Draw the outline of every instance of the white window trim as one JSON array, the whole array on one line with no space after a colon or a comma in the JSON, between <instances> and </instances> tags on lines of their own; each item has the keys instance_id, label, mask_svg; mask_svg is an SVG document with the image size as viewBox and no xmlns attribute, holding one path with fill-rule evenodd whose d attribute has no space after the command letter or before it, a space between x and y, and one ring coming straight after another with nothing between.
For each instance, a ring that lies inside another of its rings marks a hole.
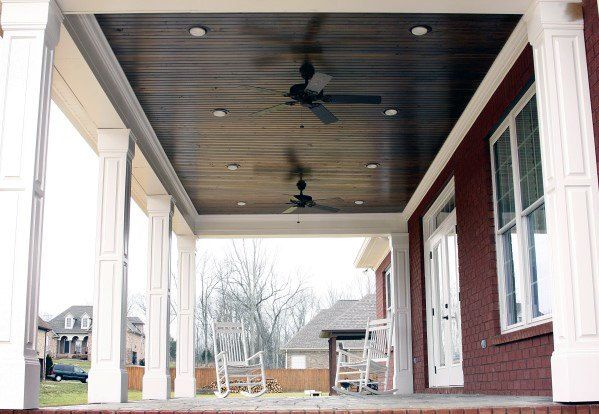
<instances>
[{"instance_id":1,"label":"white window trim","mask_svg":"<svg viewBox=\"0 0 599 414\"><path fill-rule=\"evenodd\" d=\"M455 180L453 176L452 177L438 196L434 203L429 208L423 217L423 239L426 241L430 239L434 232L433 225L434 227L433 220L434 218L455 194Z\"/></svg>"},{"instance_id":2,"label":"white window trim","mask_svg":"<svg viewBox=\"0 0 599 414\"><path fill-rule=\"evenodd\" d=\"M65 329L73 329L74 325L74 320L73 315L69 314L68 313L65 317L65 321L64 323ZM70 325L68 322L70 319Z\"/></svg>"},{"instance_id":3,"label":"white window trim","mask_svg":"<svg viewBox=\"0 0 599 414\"><path fill-rule=\"evenodd\" d=\"M88 330L89 330L91 324L91 320L88 314L84 314L81 318L81 329ZM84 322L85 320L86 324L84 326Z\"/></svg>"},{"instance_id":4,"label":"white window trim","mask_svg":"<svg viewBox=\"0 0 599 414\"><path fill-rule=\"evenodd\" d=\"M515 123L516 117L537 92L534 82L516 104L490 138L489 144L493 193L494 222L496 249L496 264L498 279L498 292L499 296L501 333L504 334L524 329L545 323L552 319L551 314L533 318L532 313L531 288L530 284L531 276L528 254L523 253L527 251L528 241L528 235L523 222L524 217L544 202L544 196L523 210L521 200L520 175L518 159L518 150ZM502 263L503 247L500 236L506 230L515 225L518 236L518 250L520 255L519 270L522 276L520 288L524 298L522 322L506 326L507 313L505 299L505 277ZM510 144L512 164L515 206L515 218L505 225L499 228L495 170L495 162L493 150L493 145L501 136L510 127Z\"/></svg>"},{"instance_id":5,"label":"white window trim","mask_svg":"<svg viewBox=\"0 0 599 414\"><path fill-rule=\"evenodd\" d=\"M384 270L383 274L385 291L384 290L385 300L385 313L386 311L385 317L390 316L392 312L391 289L392 270L391 265Z\"/></svg>"}]
</instances>

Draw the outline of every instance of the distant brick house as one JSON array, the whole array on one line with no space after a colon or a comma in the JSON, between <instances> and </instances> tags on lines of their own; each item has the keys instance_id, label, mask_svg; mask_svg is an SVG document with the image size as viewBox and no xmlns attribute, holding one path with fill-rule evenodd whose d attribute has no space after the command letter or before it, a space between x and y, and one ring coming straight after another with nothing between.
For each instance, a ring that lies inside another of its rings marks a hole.
<instances>
[{"instance_id":1,"label":"distant brick house","mask_svg":"<svg viewBox=\"0 0 599 414\"><path fill-rule=\"evenodd\" d=\"M336 324L341 324L345 327L365 328L368 319L374 319L376 303L374 293L359 300L338 300L331 308L322 310L316 315L292 337L282 349L285 353L285 368L295 369L329 368L329 348L328 339L320 337L323 330L334 328ZM343 349L351 350L362 350L364 341L351 340L342 342Z\"/></svg>"},{"instance_id":2,"label":"distant brick house","mask_svg":"<svg viewBox=\"0 0 599 414\"><path fill-rule=\"evenodd\" d=\"M71 306L51 320L50 319L49 324L56 335L55 339L49 348L50 356L61 358L78 357L87 357L91 354L92 332L92 324L93 306ZM145 344L144 323L137 317L127 317L126 336L126 364L137 365L141 360L145 358Z\"/></svg>"}]
</instances>

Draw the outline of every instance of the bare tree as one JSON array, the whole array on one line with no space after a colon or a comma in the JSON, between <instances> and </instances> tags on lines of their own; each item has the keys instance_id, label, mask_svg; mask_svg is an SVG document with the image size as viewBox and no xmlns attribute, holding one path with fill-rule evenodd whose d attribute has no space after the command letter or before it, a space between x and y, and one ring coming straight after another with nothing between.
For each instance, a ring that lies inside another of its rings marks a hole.
<instances>
[{"instance_id":1,"label":"bare tree","mask_svg":"<svg viewBox=\"0 0 599 414\"><path fill-rule=\"evenodd\" d=\"M199 362L204 365L208 363L210 352L210 325L214 305L215 293L219 285L219 278L220 270L208 256L201 256L196 264L196 279L197 277L195 320L197 336L196 339L196 348L198 355Z\"/></svg>"},{"instance_id":2,"label":"bare tree","mask_svg":"<svg viewBox=\"0 0 599 414\"><path fill-rule=\"evenodd\" d=\"M129 296L127 303L127 316L139 316L145 320L146 316L147 307L146 302L146 294L134 294Z\"/></svg>"}]
</instances>

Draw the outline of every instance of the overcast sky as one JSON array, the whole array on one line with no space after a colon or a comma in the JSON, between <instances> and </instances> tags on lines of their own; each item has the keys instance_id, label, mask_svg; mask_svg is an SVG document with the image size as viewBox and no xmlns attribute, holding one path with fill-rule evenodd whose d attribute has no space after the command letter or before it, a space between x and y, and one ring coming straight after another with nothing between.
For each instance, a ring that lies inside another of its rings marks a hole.
<instances>
[{"instance_id":1,"label":"overcast sky","mask_svg":"<svg viewBox=\"0 0 599 414\"><path fill-rule=\"evenodd\" d=\"M40 302L40 312L42 316L55 315L72 305L92 305L96 221L97 181L98 160L97 156L56 105L52 104L49 138L46 193L42 255ZM355 277L373 277L353 268L353 262L362 243L362 238L317 239L298 238L294 239L265 239L262 244L276 255L279 272L283 275L304 275L306 283L314 289L315 293L324 297L330 285L345 286ZM131 203L131 218L129 270L129 293L144 293L146 284L147 217L135 203ZM231 240L217 239L211 240L201 239L198 245L198 255L206 254L216 258L221 257ZM176 269L176 261L171 264Z\"/></svg>"}]
</instances>

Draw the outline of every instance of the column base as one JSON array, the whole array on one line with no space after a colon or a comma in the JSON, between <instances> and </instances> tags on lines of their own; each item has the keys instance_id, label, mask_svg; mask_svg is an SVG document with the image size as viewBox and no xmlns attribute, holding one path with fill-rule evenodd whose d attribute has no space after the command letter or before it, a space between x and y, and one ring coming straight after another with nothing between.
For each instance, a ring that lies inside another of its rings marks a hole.
<instances>
[{"instance_id":1,"label":"column base","mask_svg":"<svg viewBox=\"0 0 599 414\"><path fill-rule=\"evenodd\" d=\"M188 376L176 376L174 382L174 393L175 397L180 398L194 398L196 391L196 381L194 377Z\"/></svg>"},{"instance_id":2,"label":"column base","mask_svg":"<svg viewBox=\"0 0 599 414\"><path fill-rule=\"evenodd\" d=\"M5 360L0 362L4 372L11 374L0 375L0 409L31 409L39 407L39 392L40 364L37 359L30 359L21 357L23 359L15 360Z\"/></svg>"},{"instance_id":3,"label":"column base","mask_svg":"<svg viewBox=\"0 0 599 414\"><path fill-rule=\"evenodd\" d=\"M171 386L171 379L170 375L156 376L149 377L146 373L143 377L142 386L142 399L147 400L147 399L154 400L166 400L170 398Z\"/></svg>"},{"instance_id":4,"label":"column base","mask_svg":"<svg viewBox=\"0 0 599 414\"><path fill-rule=\"evenodd\" d=\"M554 351L551 359L553 401L566 403L575 402L595 402L599 401L599 364L599 349L593 350L562 352Z\"/></svg>"},{"instance_id":5,"label":"column base","mask_svg":"<svg viewBox=\"0 0 599 414\"><path fill-rule=\"evenodd\" d=\"M115 369L94 369L93 366L89 373L88 382L88 403L118 403L127 402L128 398L128 375L125 370Z\"/></svg>"}]
</instances>

